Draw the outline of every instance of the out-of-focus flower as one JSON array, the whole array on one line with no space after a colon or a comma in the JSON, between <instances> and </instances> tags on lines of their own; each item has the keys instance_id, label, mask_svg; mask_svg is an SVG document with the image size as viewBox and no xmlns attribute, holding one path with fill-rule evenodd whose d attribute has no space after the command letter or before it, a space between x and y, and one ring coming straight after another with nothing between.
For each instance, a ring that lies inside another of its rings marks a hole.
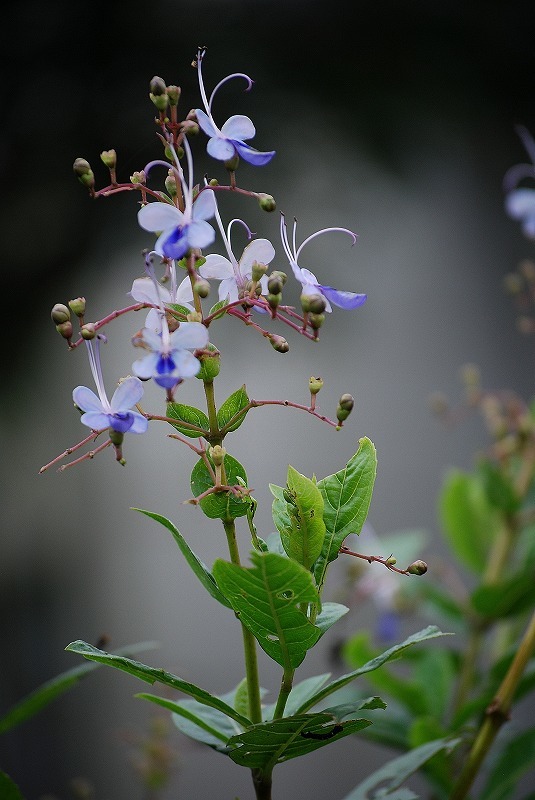
<instances>
[{"instance_id":1,"label":"out-of-focus flower","mask_svg":"<svg viewBox=\"0 0 535 800\"><path fill-rule=\"evenodd\" d=\"M535 141L527 129L522 126L518 126L517 131L532 162L531 164L521 164L515 165L508 170L503 181L505 195L505 208L508 215L513 219L520 222L524 234L527 238L535 239L535 189L518 186L521 180L528 178L535 179Z\"/></svg>"},{"instance_id":2,"label":"out-of-focus flower","mask_svg":"<svg viewBox=\"0 0 535 800\"><path fill-rule=\"evenodd\" d=\"M149 276L135 279L129 294L139 303L148 303L154 306L148 313L144 325L157 333L161 333L161 314L157 307L162 302L164 306L173 305L182 305L193 313L194 309L190 302L193 296L189 277L177 287L176 282L176 269L173 263L170 272L170 287L168 288L160 283L155 284L154 280Z\"/></svg>"}]
</instances>

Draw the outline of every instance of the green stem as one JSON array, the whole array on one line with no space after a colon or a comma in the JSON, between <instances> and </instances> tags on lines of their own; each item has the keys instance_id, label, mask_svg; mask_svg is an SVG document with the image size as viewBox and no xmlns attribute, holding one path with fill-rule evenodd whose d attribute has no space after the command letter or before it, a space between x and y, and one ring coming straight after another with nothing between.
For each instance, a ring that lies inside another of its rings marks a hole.
<instances>
[{"instance_id":1,"label":"green stem","mask_svg":"<svg viewBox=\"0 0 535 800\"><path fill-rule=\"evenodd\" d=\"M217 419L217 413L215 401L215 394L213 381L203 381L207 407L208 416L210 427L210 444L215 445L221 445L223 437L222 438Z\"/></svg>"},{"instance_id":2,"label":"green stem","mask_svg":"<svg viewBox=\"0 0 535 800\"><path fill-rule=\"evenodd\" d=\"M271 800L272 774L272 768L268 769L253 769L252 772L254 786L257 800Z\"/></svg>"},{"instance_id":3,"label":"green stem","mask_svg":"<svg viewBox=\"0 0 535 800\"><path fill-rule=\"evenodd\" d=\"M284 712L287 700L293 686L293 680L295 672L295 669L289 668L285 668L283 674L281 685L273 717L273 719L278 719L282 717Z\"/></svg>"},{"instance_id":4,"label":"green stem","mask_svg":"<svg viewBox=\"0 0 535 800\"><path fill-rule=\"evenodd\" d=\"M534 613L514 658L492 702L487 709L485 718L477 735L458 780L453 789L450 800L463 800L469 791L488 752L500 728L508 719L515 692L528 662L535 651L535 613Z\"/></svg>"}]
</instances>

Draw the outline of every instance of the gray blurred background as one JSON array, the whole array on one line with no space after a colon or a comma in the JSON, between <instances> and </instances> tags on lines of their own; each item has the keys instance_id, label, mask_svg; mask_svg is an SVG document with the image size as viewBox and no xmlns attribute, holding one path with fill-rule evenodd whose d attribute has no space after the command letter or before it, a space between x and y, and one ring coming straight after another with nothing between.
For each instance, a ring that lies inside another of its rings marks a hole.
<instances>
[{"instance_id":1,"label":"gray blurred background","mask_svg":"<svg viewBox=\"0 0 535 800\"><path fill-rule=\"evenodd\" d=\"M127 437L127 467L118 467L109 452L64 473L37 474L40 467L84 435L70 398L74 385L93 385L84 351L68 352L49 319L51 305L83 294L91 320L128 303L126 293L142 268L140 252L153 242L136 224L137 197L127 194L92 203L71 172L72 161L80 155L92 161L100 186L107 180L98 153L113 146L118 151L120 180L160 154L147 85L153 74L182 86L184 111L198 104L195 71L189 66L198 45L208 46L204 75L209 89L230 71L248 72L256 84L247 95L238 81L222 92L214 110L220 123L232 113L249 114L258 129L253 146L278 152L265 169L241 165L239 185L274 194L278 209L299 219L298 242L322 226L348 226L360 235L354 248L342 237L323 237L304 251L306 263L325 283L369 294L366 306L353 312L333 311L317 344L289 335L290 352L283 356L233 319L218 325L213 338L224 354L216 394L220 402L245 381L251 397L306 401L309 375L322 375L321 409L332 416L342 391L355 395L355 411L340 434L304 414L275 408L254 410L228 445L247 470L259 504L258 529L264 536L272 529L268 483L284 484L287 465L320 477L340 469L356 450L358 437L369 435L378 449L379 470L369 520L377 535L417 528L429 534L425 556L433 579L433 560L444 556L435 503L447 466L469 467L486 438L477 418L447 430L429 413L428 397L435 389L460 398L459 367L468 361L479 365L486 388L511 387L527 397L532 393L533 342L516 332L514 307L503 290L503 277L534 249L503 211L502 177L510 165L527 160L514 125L535 129L534 13L519 3L337 2L283 0L153 0L150 4L27 2L4 10L4 92L0 152L3 194L2 224L6 391L2 396L2 545L0 559L0 712L53 675L80 662L63 648L77 637L93 642L106 633L111 648L150 638L161 644L144 658L214 692L227 692L242 679L240 633L224 610L204 595L165 529L128 509L136 505L168 515L207 564L226 551L221 530L192 507L183 505L195 456L152 424L146 437ZM34 720L1 739L0 763L30 800L50 795L68 800L72 778L82 776L93 784L97 800L123 800L143 797L132 762L136 737L145 737L155 709L131 696L146 687L124 674L101 668ZM277 769L278 798L342 798L385 754L353 738ZM177 771L165 798L250 798L249 773L174 734L170 741L178 753ZM126 317L109 325L104 369L109 389L135 358L129 339L143 319ZM365 606L328 635L303 667L299 677L342 667L330 657L338 639L371 622L374 608ZM278 213L262 214L251 201L220 204L225 215L243 215L253 230L275 242L278 268L285 269L278 238ZM192 380L181 390L180 401L202 404L199 382ZM261 653L262 683L276 692L279 677ZM155 413L162 395L146 390ZM217 163L202 167L224 180ZM247 549L247 532L241 524L242 549Z\"/></svg>"}]
</instances>

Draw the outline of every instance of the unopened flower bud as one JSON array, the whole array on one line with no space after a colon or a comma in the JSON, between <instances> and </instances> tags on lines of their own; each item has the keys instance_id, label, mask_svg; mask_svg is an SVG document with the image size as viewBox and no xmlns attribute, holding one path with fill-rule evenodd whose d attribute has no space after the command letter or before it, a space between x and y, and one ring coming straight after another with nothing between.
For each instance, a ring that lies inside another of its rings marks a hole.
<instances>
[{"instance_id":1,"label":"unopened flower bud","mask_svg":"<svg viewBox=\"0 0 535 800\"><path fill-rule=\"evenodd\" d=\"M235 154L233 157L224 161L224 165L228 172L232 172L236 171L239 165L240 160L238 154Z\"/></svg>"},{"instance_id":2,"label":"unopened flower bud","mask_svg":"<svg viewBox=\"0 0 535 800\"><path fill-rule=\"evenodd\" d=\"M256 296L260 296L262 289L261 285L256 281L250 280L246 282L245 287L244 297L246 295L250 295L251 291L253 291L253 286Z\"/></svg>"},{"instance_id":3,"label":"unopened flower bud","mask_svg":"<svg viewBox=\"0 0 535 800\"><path fill-rule=\"evenodd\" d=\"M194 136L198 135L200 129L198 123L193 120L185 120L182 125L182 131L188 136Z\"/></svg>"},{"instance_id":4,"label":"unopened flower bud","mask_svg":"<svg viewBox=\"0 0 535 800\"><path fill-rule=\"evenodd\" d=\"M393 566L397 563L397 559L393 556L389 556L386 560L386 562L385 562L387 566Z\"/></svg>"},{"instance_id":5,"label":"unopened flower bud","mask_svg":"<svg viewBox=\"0 0 535 800\"><path fill-rule=\"evenodd\" d=\"M336 411L336 415L339 422L343 422L347 419L353 408L354 404L354 400L351 395L346 393L340 397L339 404Z\"/></svg>"},{"instance_id":6,"label":"unopened flower bud","mask_svg":"<svg viewBox=\"0 0 535 800\"><path fill-rule=\"evenodd\" d=\"M202 315L201 313L196 311L191 311L193 312L188 313L186 318L188 322L202 322Z\"/></svg>"},{"instance_id":7,"label":"unopened flower bud","mask_svg":"<svg viewBox=\"0 0 535 800\"><path fill-rule=\"evenodd\" d=\"M202 298L208 297L210 292L210 283L205 279L201 278L196 280L192 290L196 293L195 294Z\"/></svg>"},{"instance_id":8,"label":"unopened flower bud","mask_svg":"<svg viewBox=\"0 0 535 800\"><path fill-rule=\"evenodd\" d=\"M224 458L226 454L226 449L220 445L216 445L210 448L209 453L213 461L215 466L220 466L223 464Z\"/></svg>"},{"instance_id":9,"label":"unopened flower bud","mask_svg":"<svg viewBox=\"0 0 535 800\"><path fill-rule=\"evenodd\" d=\"M70 320L71 316L69 308L65 305L59 303L54 305L51 311L51 317L54 323L57 325L61 324Z\"/></svg>"},{"instance_id":10,"label":"unopened flower bud","mask_svg":"<svg viewBox=\"0 0 535 800\"><path fill-rule=\"evenodd\" d=\"M310 313L308 318L311 326L315 331L319 330L325 321L325 314L321 313Z\"/></svg>"},{"instance_id":11,"label":"unopened flower bud","mask_svg":"<svg viewBox=\"0 0 535 800\"><path fill-rule=\"evenodd\" d=\"M167 94L169 99L169 104L172 106L177 106L180 98L181 92L181 88L174 85L166 86L167 90Z\"/></svg>"},{"instance_id":12,"label":"unopened flower bud","mask_svg":"<svg viewBox=\"0 0 535 800\"><path fill-rule=\"evenodd\" d=\"M60 335L68 341L72 338L73 332L73 328L72 324L69 320L56 325L56 329Z\"/></svg>"},{"instance_id":13,"label":"unopened flower bud","mask_svg":"<svg viewBox=\"0 0 535 800\"><path fill-rule=\"evenodd\" d=\"M268 281L268 290L271 294L276 295L280 295L282 291L283 284L279 277L275 277L271 276Z\"/></svg>"},{"instance_id":14,"label":"unopened flower bud","mask_svg":"<svg viewBox=\"0 0 535 800\"><path fill-rule=\"evenodd\" d=\"M265 211L270 212L274 211L276 208L276 202L272 196L264 193L261 193L258 198L259 202L260 208Z\"/></svg>"},{"instance_id":15,"label":"unopened flower bud","mask_svg":"<svg viewBox=\"0 0 535 800\"><path fill-rule=\"evenodd\" d=\"M117 161L117 157L115 149L109 149L111 150L101 152L100 157L105 166L111 170L116 168Z\"/></svg>"},{"instance_id":16,"label":"unopened flower bud","mask_svg":"<svg viewBox=\"0 0 535 800\"><path fill-rule=\"evenodd\" d=\"M323 314L326 308L326 300L322 295L318 294L316 295L310 295L309 298L308 309L310 313L317 314Z\"/></svg>"},{"instance_id":17,"label":"unopened flower bud","mask_svg":"<svg viewBox=\"0 0 535 800\"><path fill-rule=\"evenodd\" d=\"M312 395L316 395L320 391L323 386L323 381L321 377L317 377L311 376L309 379L309 390Z\"/></svg>"},{"instance_id":18,"label":"unopened flower bud","mask_svg":"<svg viewBox=\"0 0 535 800\"><path fill-rule=\"evenodd\" d=\"M420 576L425 574L428 568L426 563L421 560L417 560L410 565L407 569L408 574L418 575Z\"/></svg>"},{"instance_id":19,"label":"unopened flower bud","mask_svg":"<svg viewBox=\"0 0 535 800\"><path fill-rule=\"evenodd\" d=\"M154 76L150 82L150 88L149 97L159 111L164 112L168 106L169 100L166 84L160 76Z\"/></svg>"},{"instance_id":20,"label":"unopened flower bud","mask_svg":"<svg viewBox=\"0 0 535 800\"><path fill-rule=\"evenodd\" d=\"M268 268L267 265L259 263L255 261L252 266L252 271L251 273L253 281L260 281L262 277L266 274Z\"/></svg>"},{"instance_id":21,"label":"unopened flower bud","mask_svg":"<svg viewBox=\"0 0 535 800\"><path fill-rule=\"evenodd\" d=\"M81 335L84 340L91 340L95 338L96 334L96 328L94 323L85 323L81 328Z\"/></svg>"},{"instance_id":22,"label":"unopened flower bud","mask_svg":"<svg viewBox=\"0 0 535 800\"><path fill-rule=\"evenodd\" d=\"M146 173L142 170L140 171L135 171L130 177L131 183L136 184L146 184Z\"/></svg>"},{"instance_id":23,"label":"unopened flower bud","mask_svg":"<svg viewBox=\"0 0 535 800\"><path fill-rule=\"evenodd\" d=\"M209 343L203 352L198 357L201 364L201 368L195 377L208 383L213 381L213 379L220 373L220 353L213 344Z\"/></svg>"},{"instance_id":24,"label":"unopened flower bud","mask_svg":"<svg viewBox=\"0 0 535 800\"><path fill-rule=\"evenodd\" d=\"M94 185L94 174L88 161L82 158L76 158L73 164L73 171L83 185L87 188L92 189Z\"/></svg>"},{"instance_id":25,"label":"unopened flower bud","mask_svg":"<svg viewBox=\"0 0 535 800\"><path fill-rule=\"evenodd\" d=\"M504 279L504 283L505 289L509 294L514 295L518 294L522 291L523 287L523 283L522 279L518 273L508 273Z\"/></svg>"},{"instance_id":26,"label":"unopened flower bud","mask_svg":"<svg viewBox=\"0 0 535 800\"><path fill-rule=\"evenodd\" d=\"M268 338L273 348L278 352L285 353L289 351L289 344L284 337L275 334L271 334Z\"/></svg>"},{"instance_id":27,"label":"unopened flower bud","mask_svg":"<svg viewBox=\"0 0 535 800\"><path fill-rule=\"evenodd\" d=\"M77 298L69 301L68 305L70 309L76 316L80 317L84 315L86 308L86 300L82 296Z\"/></svg>"},{"instance_id":28,"label":"unopened flower bud","mask_svg":"<svg viewBox=\"0 0 535 800\"><path fill-rule=\"evenodd\" d=\"M169 174L165 180L165 186L168 194L171 198L175 197L177 193L177 189L176 178L173 172L171 170Z\"/></svg>"},{"instance_id":29,"label":"unopened flower bud","mask_svg":"<svg viewBox=\"0 0 535 800\"><path fill-rule=\"evenodd\" d=\"M219 185L219 181L215 178L210 179L208 186L217 186Z\"/></svg>"},{"instance_id":30,"label":"unopened flower bud","mask_svg":"<svg viewBox=\"0 0 535 800\"><path fill-rule=\"evenodd\" d=\"M287 281L287 274L279 270L273 270L271 274L270 275L270 279L276 279L280 280L281 283L283 288Z\"/></svg>"},{"instance_id":31,"label":"unopened flower bud","mask_svg":"<svg viewBox=\"0 0 535 800\"><path fill-rule=\"evenodd\" d=\"M281 294L279 293L275 294L269 293L266 298L268 304L272 309L276 309L280 303L281 298Z\"/></svg>"}]
</instances>

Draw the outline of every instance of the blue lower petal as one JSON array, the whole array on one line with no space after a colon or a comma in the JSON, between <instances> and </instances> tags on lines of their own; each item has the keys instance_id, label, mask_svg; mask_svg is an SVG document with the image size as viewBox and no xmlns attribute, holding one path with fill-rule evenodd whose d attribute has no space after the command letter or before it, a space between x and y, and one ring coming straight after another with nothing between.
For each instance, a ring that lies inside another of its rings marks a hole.
<instances>
[{"instance_id":1,"label":"blue lower petal","mask_svg":"<svg viewBox=\"0 0 535 800\"><path fill-rule=\"evenodd\" d=\"M188 252L189 248L187 237L187 226L182 227L177 227L167 238L162 245L162 251L164 256L173 259L180 259Z\"/></svg>"}]
</instances>

